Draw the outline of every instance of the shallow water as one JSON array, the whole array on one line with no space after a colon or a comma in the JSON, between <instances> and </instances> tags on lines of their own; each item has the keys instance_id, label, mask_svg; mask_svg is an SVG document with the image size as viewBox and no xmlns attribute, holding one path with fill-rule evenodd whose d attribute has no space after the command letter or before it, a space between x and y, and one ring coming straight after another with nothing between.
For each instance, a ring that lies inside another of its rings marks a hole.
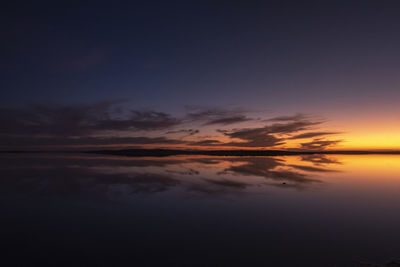
<instances>
[{"instance_id":1,"label":"shallow water","mask_svg":"<svg viewBox=\"0 0 400 267\"><path fill-rule=\"evenodd\" d=\"M381 263L400 255L400 155L367 155L325 156L319 155L272 157L229 157L181 156L154 158L135 158L111 156L44 154L16 155L2 155L0 159L1 257L0 262L12 266L260 266L359 266L362 262Z\"/></svg>"}]
</instances>

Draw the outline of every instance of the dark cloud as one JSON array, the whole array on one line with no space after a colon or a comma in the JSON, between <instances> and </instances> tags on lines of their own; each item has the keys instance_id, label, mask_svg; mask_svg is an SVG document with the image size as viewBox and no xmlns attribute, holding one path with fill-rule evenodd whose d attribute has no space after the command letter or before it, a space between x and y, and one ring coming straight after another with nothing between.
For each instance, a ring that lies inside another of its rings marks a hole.
<instances>
[{"instance_id":1,"label":"dark cloud","mask_svg":"<svg viewBox=\"0 0 400 267\"><path fill-rule=\"evenodd\" d=\"M285 163L275 158L249 158L244 160L245 164L237 166L232 166L226 169L225 172L230 172L241 175L258 176L273 180L283 181L287 181L293 183L305 183L316 182L317 180L309 178L306 174L281 168L285 166Z\"/></svg>"},{"instance_id":2,"label":"dark cloud","mask_svg":"<svg viewBox=\"0 0 400 267\"><path fill-rule=\"evenodd\" d=\"M179 185L180 181L172 177L160 174L152 173L137 173L133 172L128 174L110 173L102 173L96 172L91 169L67 166L67 165L54 167L49 164L46 168L35 166L27 168L20 168L1 170L2 175L6 175L0 181L0 193L16 192L38 197L58 196L80 198L107 201L112 200L113 196L120 197L120 190L126 191L126 195L133 194L152 194L166 191Z\"/></svg>"},{"instance_id":3,"label":"dark cloud","mask_svg":"<svg viewBox=\"0 0 400 267\"><path fill-rule=\"evenodd\" d=\"M228 187L232 188L243 189L247 187L248 185L248 184L236 181L224 179L221 180L205 179L204 180L212 184L220 186Z\"/></svg>"},{"instance_id":4,"label":"dark cloud","mask_svg":"<svg viewBox=\"0 0 400 267\"><path fill-rule=\"evenodd\" d=\"M331 135L340 134L340 132L306 132L308 133L304 133L293 136L288 139L301 139L317 137L322 136Z\"/></svg>"},{"instance_id":5,"label":"dark cloud","mask_svg":"<svg viewBox=\"0 0 400 267\"><path fill-rule=\"evenodd\" d=\"M297 121L285 123L277 123L264 127L265 131L268 133L283 134L287 134L301 131L310 129L313 125L314 126L318 125L322 123L321 121L311 121L305 120L303 121Z\"/></svg>"},{"instance_id":6,"label":"dark cloud","mask_svg":"<svg viewBox=\"0 0 400 267\"><path fill-rule=\"evenodd\" d=\"M200 132L199 130L195 129L182 129L180 130L175 130L166 132L166 134L183 134L187 136L191 136L196 134Z\"/></svg>"},{"instance_id":7,"label":"dark cloud","mask_svg":"<svg viewBox=\"0 0 400 267\"><path fill-rule=\"evenodd\" d=\"M217 117L222 117L236 115L241 114L246 111L242 109L232 109L212 108L192 107L186 107L189 111L186 116L192 120L205 120L214 119Z\"/></svg>"},{"instance_id":8,"label":"dark cloud","mask_svg":"<svg viewBox=\"0 0 400 267\"><path fill-rule=\"evenodd\" d=\"M6 137L0 138L0 147L9 149L26 148L41 148L61 146L79 146L84 147L122 145L129 145L164 144L182 144L187 143L180 140L168 139L164 137L156 137L152 138L148 137L80 137L76 138L64 137L38 137L34 138L30 137L23 137L13 136L11 137Z\"/></svg>"},{"instance_id":9,"label":"dark cloud","mask_svg":"<svg viewBox=\"0 0 400 267\"><path fill-rule=\"evenodd\" d=\"M109 118L105 120L99 121L97 127L102 130L143 130L148 131L165 129L181 124L181 120L177 119L166 113L153 111L137 111L133 110L127 118L123 119L111 119Z\"/></svg>"},{"instance_id":10,"label":"dark cloud","mask_svg":"<svg viewBox=\"0 0 400 267\"><path fill-rule=\"evenodd\" d=\"M242 109L230 109L210 108L206 109L202 108L196 108L190 108L193 110L187 114L187 119L194 121L205 121L203 125L226 125L243 122L253 120L253 119L248 117L243 114L249 111Z\"/></svg>"},{"instance_id":11,"label":"dark cloud","mask_svg":"<svg viewBox=\"0 0 400 267\"><path fill-rule=\"evenodd\" d=\"M205 125L210 125L217 124L226 125L243 122L253 120L243 115L239 115L237 116L225 117L217 119L211 120L205 123Z\"/></svg>"},{"instance_id":12,"label":"dark cloud","mask_svg":"<svg viewBox=\"0 0 400 267\"><path fill-rule=\"evenodd\" d=\"M151 137L145 136L133 137L137 131L148 131L165 130L177 125L181 124L181 120L173 117L166 113L149 110L142 111L136 110L127 110L120 107L121 101L111 101L88 105L66 106L44 105L35 105L28 108L14 109L0 109L0 124L7 127L0 127L0 146L5 147L29 147L75 145L108 145L129 144L133 145L138 144L174 144L183 143L183 141L172 140L164 137ZM131 137L110 136L110 132L124 132L129 133ZM195 129L192 134L197 132Z\"/></svg>"},{"instance_id":13,"label":"dark cloud","mask_svg":"<svg viewBox=\"0 0 400 267\"><path fill-rule=\"evenodd\" d=\"M317 167L312 166L296 165L287 165L293 168L298 169L303 171L312 172L336 172L338 171L330 169Z\"/></svg>"},{"instance_id":14,"label":"dark cloud","mask_svg":"<svg viewBox=\"0 0 400 267\"><path fill-rule=\"evenodd\" d=\"M0 109L0 123L8 126L0 128L0 134L13 135L46 136L86 136L98 134L101 131L116 131L139 130L147 131L154 130L166 129L181 123L179 119L173 117L165 113L153 111L131 111L126 114L122 114L118 109L115 102L103 102L99 104L75 106L52 106L38 105L23 109Z\"/></svg>"},{"instance_id":15,"label":"dark cloud","mask_svg":"<svg viewBox=\"0 0 400 267\"><path fill-rule=\"evenodd\" d=\"M193 142L191 142L190 145L199 146L211 146L224 145L224 143L223 143L218 140L211 139L208 139L199 141Z\"/></svg>"},{"instance_id":16,"label":"dark cloud","mask_svg":"<svg viewBox=\"0 0 400 267\"><path fill-rule=\"evenodd\" d=\"M244 142L230 142L223 144L227 146L248 147L272 147L284 144L284 139L278 138L272 135L266 133L262 131L246 130L241 130L243 131L234 132L226 134L228 136L232 138L236 138L246 141Z\"/></svg>"},{"instance_id":17,"label":"dark cloud","mask_svg":"<svg viewBox=\"0 0 400 267\"><path fill-rule=\"evenodd\" d=\"M282 159L275 157L209 157L201 158L197 157L148 159L104 156L81 154L34 154L20 154L3 157L0 163L0 193L18 192L33 196L57 196L103 200L122 199L132 194L152 194L167 191L178 187L186 191L211 194L218 194L237 193L253 186L287 184L286 188L295 187L304 187L318 181L308 175L322 169L317 167L297 165L289 165ZM233 174L241 177L248 176L245 182L234 180L229 176ZM215 173L214 179L201 177L203 171ZM252 180L251 177L263 177L271 182L256 180ZM163 168L161 173L155 172L154 166ZM221 172L217 164L221 164L227 167ZM328 171L327 167L322 171ZM187 176L192 176L189 180Z\"/></svg>"},{"instance_id":18,"label":"dark cloud","mask_svg":"<svg viewBox=\"0 0 400 267\"><path fill-rule=\"evenodd\" d=\"M317 166L333 164L341 164L341 162L334 158L326 156L327 155L317 155L313 154L315 155L302 155L301 157L302 161L310 162L315 165Z\"/></svg>"},{"instance_id":19,"label":"dark cloud","mask_svg":"<svg viewBox=\"0 0 400 267\"><path fill-rule=\"evenodd\" d=\"M225 143L224 145L232 146L249 147L272 147L284 144L286 139L281 137L277 137L276 134L282 135L300 131L308 129L313 126L321 123L322 122L302 121L293 121L295 122L281 123L276 123L259 128L249 128L233 130L232 131L220 130L219 132L231 138L240 139L245 142L233 142Z\"/></svg>"},{"instance_id":20,"label":"dark cloud","mask_svg":"<svg viewBox=\"0 0 400 267\"><path fill-rule=\"evenodd\" d=\"M341 140L326 140L314 139L313 141L304 143L301 143L301 149L310 150L323 150L331 146L337 145L339 143L343 141Z\"/></svg>"},{"instance_id":21,"label":"dark cloud","mask_svg":"<svg viewBox=\"0 0 400 267\"><path fill-rule=\"evenodd\" d=\"M230 139L223 142L217 138L198 137L196 141L187 141L183 139L197 134L201 131L195 128L181 129L184 124L197 122L203 125L227 125L252 120L243 114L249 111L241 109L222 109L218 108L210 109L194 108L182 118L175 117L167 113L151 110L128 110L122 106L122 101L111 101L87 105L64 106L50 105L35 105L28 108L12 109L0 109L0 124L7 127L0 127L0 146L4 148L11 147L15 148L49 146L77 146L81 145L90 146L133 145L157 144L164 145L178 144L204 146L226 146L246 148L254 148L258 147L269 148L284 145L287 140L318 137L335 134L336 132L315 131L303 133L309 131L322 123L322 121L312 120L301 114L270 119L273 123L268 124L263 127L230 129L220 129L216 131ZM329 142L317 139L312 143L303 143L301 149L314 149L327 147ZM181 135L171 139L159 135L161 130L168 134ZM330 145L337 144L333 141ZM150 136L147 132L153 132Z\"/></svg>"},{"instance_id":22,"label":"dark cloud","mask_svg":"<svg viewBox=\"0 0 400 267\"><path fill-rule=\"evenodd\" d=\"M235 129L232 130L220 129L215 130L233 140L229 142L224 142L214 139L207 139L191 143L192 145L211 146L222 146L245 147L274 147L285 144L288 139L297 139L336 134L336 132L324 132L320 131L301 133L303 131L310 130L324 122L317 120L313 121L303 119L305 115L295 115L297 116L280 118L282 120L286 120L289 122L281 123L273 123L263 127ZM288 136L299 132L299 134L292 136Z\"/></svg>"}]
</instances>

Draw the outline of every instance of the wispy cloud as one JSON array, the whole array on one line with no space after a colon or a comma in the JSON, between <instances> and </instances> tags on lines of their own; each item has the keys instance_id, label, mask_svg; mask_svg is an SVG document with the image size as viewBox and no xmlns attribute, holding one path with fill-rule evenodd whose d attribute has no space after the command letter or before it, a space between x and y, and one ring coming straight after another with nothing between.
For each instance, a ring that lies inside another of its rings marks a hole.
<instances>
[{"instance_id":1,"label":"wispy cloud","mask_svg":"<svg viewBox=\"0 0 400 267\"><path fill-rule=\"evenodd\" d=\"M32 148L49 147L62 146L69 147L67 146L79 147L102 146L134 145L147 145L151 144L166 145L171 145L186 144L187 142L180 140L173 139L169 139L164 137L153 137L155 138L141 136L139 137L120 137L116 136L110 137L39 137L17 136L13 136L9 137L2 137L0 140L0 147L5 148L9 147L18 148Z\"/></svg>"},{"instance_id":2,"label":"wispy cloud","mask_svg":"<svg viewBox=\"0 0 400 267\"><path fill-rule=\"evenodd\" d=\"M344 140L328 140L314 139L314 140L309 142L301 143L301 148L307 150L322 150L335 145L336 145Z\"/></svg>"},{"instance_id":3,"label":"wispy cloud","mask_svg":"<svg viewBox=\"0 0 400 267\"><path fill-rule=\"evenodd\" d=\"M323 121L301 114L277 117L268 120L254 119L247 116L247 110L242 109L200 108L193 108L179 117L161 111L151 110L128 109L121 101L110 101L84 105L34 105L26 108L14 109L0 109L0 124L6 126L0 128L0 144L1 148L14 147L73 146L148 145L153 144L163 145L196 146L251 148L267 148L284 147L290 140L295 141L299 144L297 148L306 149L323 149L336 145L341 140L329 140L325 138L340 132L324 131L319 130ZM240 128L226 128L232 125L248 121L252 126L263 122L264 126ZM204 127L209 131L215 131L215 135L209 134L202 136L197 135ZM300 142L313 137L314 141Z\"/></svg>"},{"instance_id":4,"label":"wispy cloud","mask_svg":"<svg viewBox=\"0 0 400 267\"><path fill-rule=\"evenodd\" d=\"M182 123L179 119L175 118L168 114L161 112L132 110L125 114L119 114L114 102L104 102L92 105L70 106L52 106L38 105L23 109L0 109L0 123L8 126L0 128L0 134L13 134L18 135L23 134L27 135L52 136L85 136L97 134L101 131L113 130L118 131L134 130L149 131L167 129Z\"/></svg>"},{"instance_id":5,"label":"wispy cloud","mask_svg":"<svg viewBox=\"0 0 400 267\"><path fill-rule=\"evenodd\" d=\"M242 109L231 109L211 108L207 108L191 107L189 112L187 114L187 119L195 121L203 121L204 125L216 125L218 124L223 125L227 125L244 122L254 120L244 114L249 111Z\"/></svg>"},{"instance_id":6,"label":"wispy cloud","mask_svg":"<svg viewBox=\"0 0 400 267\"><path fill-rule=\"evenodd\" d=\"M250 147L272 147L283 144L283 139L276 137L272 135L264 128L256 128L252 129L246 129L234 130L230 132L226 132L223 134L229 137L242 140L244 142L231 142L225 144L229 146Z\"/></svg>"},{"instance_id":7,"label":"wispy cloud","mask_svg":"<svg viewBox=\"0 0 400 267\"><path fill-rule=\"evenodd\" d=\"M252 120L252 119L247 117L243 115L236 115L238 116L225 117L217 119L211 120L205 123L205 125L211 125L216 124L227 125L237 123L244 122Z\"/></svg>"},{"instance_id":8,"label":"wispy cloud","mask_svg":"<svg viewBox=\"0 0 400 267\"><path fill-rule=\"evenodd\" d=\"M166 132L166 134L184 134L186 136L192 136L199 133L200 131L201 130L193 129L182 129L180 130L174 130Z\"/></svg>"},{"instance_id":9,"label":"wispy cloud","mask_svg":"<svg viewBox=\"0 0 400 267\"><path fill-rule=\"evenodd\" d=\"M342 132L306 132L308 133L304 133L293 136L288 139L300 139L311 138L323 136L339 134Z\"/></svg>"},{"instance_id":10,"label":"wispy cloud","mask_svg":"<svg viewBox=\"0 0 400 267\"><path fill-rule=\"evenodd\" d=\"M286 137L280 137L284 135L310 129L312 127L321 123L322 122L316 121L300 120L298 121L293 121L285 123L276 123L262 127L254 128L235 129L230 131L220 130L220 132L232 139L239 139L244 142L231 142L224 144L229 146L252 147L273 147L285 144Z\"/></svg>"}]
</instances>

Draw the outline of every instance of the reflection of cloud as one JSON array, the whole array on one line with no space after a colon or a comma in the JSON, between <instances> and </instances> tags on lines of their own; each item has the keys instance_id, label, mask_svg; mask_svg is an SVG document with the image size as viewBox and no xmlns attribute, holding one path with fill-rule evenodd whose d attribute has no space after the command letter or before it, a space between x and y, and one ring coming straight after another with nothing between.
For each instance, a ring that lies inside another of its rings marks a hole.
<instances>
[{"instance_id":1,"label":"reflection of cloud","mask_svg":"<svg viewBox=\"0 0 400 267\"><path fill-rule=\"evenodd\" d=\"M124 199L132 194L150 194L163 192L178 188L188 192L218 195L242 192L249 193L252 189L270 185L274 186L281 184L283 188L305 188L320 180L312 177L317 172L324 172L331 171L327 168L319 168L314 166L286 163L285 158L271 157L169 157L163 159L157 158L135 158L98 156L76 155L71 154L66 156L48 155L35 156L29 155L17 155L13 157L4 157L0 162L0 193L20 193L33 196L72 197L106 200ZM242 176L246 176L245 181L237 178ZM268 182L258 177L266 178Z\"/></svg>"},{"instance_id":2,"label":"reflection of cloud","mask_svg":"<svg viewBox=\"0 0 400 267\"><path fill-rule=\"evenodd\" d=\"M201 164L212 165L218 164L220 163L222 159L215 157L217 158L195 158L190 161L201 163Z\"/></svg>"},{"instance_id":3,"label":"reflection of cloud","mask_svg":"<svg viewBox=\"0 0 400 267\"><path fill-rule=\"evenodd\" d=\"M205 179L203 179L210 183L216 185L221 186L234 188L239 189L243 189L247 187L248 185L248 184L236 181L225 179L221 180Z\"/></svg>"},{"instance_id":4,"label":"reflection of cloud","mask_svg":"<svg viewBox=\"0 0 400 267\"><path fill-rule=\"evenodd\" d=\"M329 169L317 167L311 166L295 165L287 165L293 168L305 171L312 172L336 172L336 170Z\"/></svg>"},{"instance_id":5,"label":"reflection of cloud","mask_svg":"<svg viewBox=\"0 0 400 267\"><path fill-rule=\"evenodd\" d=\"M285 169L281 167L285 167L285 163L275 158L249 158L244 161L245 164L237 166L232 166L226 169L225 172L231 172L237 174L251 176L256 176L263 177L269 179L283 181L288 181L296 183L308 183L317 181L317 180L309 178L306 174Z\"/></svg>"},{"instance_id":6,"label":"reflection of cloud","mask_svg":"<svg viewBox=\"0 0 400 267\"><path fill-rule=\"evenodd\" d=\"M341 162L331 157L326 156L328 155L317 154L314 154L310 155L302 155L301 158L302 161L310 162L317 166L325 165L330 164L341 164Z\"/></svg>"},{"instance_id":7,"label":"reflection of cloud","mask_svg":"<svg viewBox=\"0 0 400 267\"><path fill-rule=\"evenodd\" d=\"M180 171L170 170L166 170L166 172L175 174L186 175L196 175L200 174L200 172L194 169L190 169L192 168L189 169L185 171Z\"/></svg>"},{"instance_id":8,"label":"reflection of cloud","mask_svg":"<svg viewBox=\"0 0 400 267\"><path fill-rule=\"evenodd\" d=\"M28 176L25 169L17 169L7 170L4 177L0 181L1 187L0 192L5 193L11 190L30 195L47 196L56 196L54 197L64 196L101 199L106 199L114 193L124 189L128 194L139 193L153 193L162 192L179 184L179 180L164 175L147 173L132 173L128 175L122 174L109 174L93 172L89 169L65 167L63 168L48 168L30 168Z\"/></svg>"}]
</instances>

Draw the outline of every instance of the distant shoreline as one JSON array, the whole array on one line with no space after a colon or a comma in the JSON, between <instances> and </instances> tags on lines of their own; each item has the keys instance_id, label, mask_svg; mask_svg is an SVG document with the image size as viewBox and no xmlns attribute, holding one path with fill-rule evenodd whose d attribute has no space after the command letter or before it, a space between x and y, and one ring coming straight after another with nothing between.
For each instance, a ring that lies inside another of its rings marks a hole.
<instances>
[{"instance_id":1,"label":"distant shoreline","mask_svg":"<svg viewBox=\"0 0 400 267\"><path fill-rule=\"evenodd\" d=\"M5 154L41 153L78 153L95 154L110 155L134 157L159 157L183 155L193 155L216 156L280 156L303 155L323 154L324 155L368 155L372 154L379 155L400 155L400 151L373 151L353 150L331 151L296 151L274 150L185 150L163 149L123 149L121 150L101 150L79 151L26 151L20 150L0 151L0 153Z\"/></svg>"}]
</instances>

